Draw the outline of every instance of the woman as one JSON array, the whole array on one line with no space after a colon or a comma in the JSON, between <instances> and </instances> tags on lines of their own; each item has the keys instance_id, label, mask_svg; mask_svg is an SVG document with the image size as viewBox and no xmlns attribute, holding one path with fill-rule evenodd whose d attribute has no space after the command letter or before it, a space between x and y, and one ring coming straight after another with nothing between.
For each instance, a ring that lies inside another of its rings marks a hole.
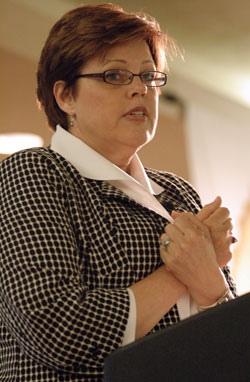
<instances>
[{"instance_id":1,"label":"woman","mask_svg":"<svg viewBox=\"0 0 250 382\"><path fill-rule=\"evenodd\" d=\"M47 115L49 124L55 131L50 148L36 148L16 153L1 163L1 381L103 381L103 363L106 356L119 347L145 335L170 325L191 314L232 298L236 293L227 264L231 257L230 249L232 226L227 209L221 207L220 197L202 209L199 197L193 188L182 179L172 174L143 168L136 152L153 138L157 125L159 89L166 81L164 54L165 48L174 50L174 45L160 29L156 22L142 14L129 14L114 5L83 6L65 14L53 27L43 49L38 69L38 98Z\"/></svg>"}]
</instances>

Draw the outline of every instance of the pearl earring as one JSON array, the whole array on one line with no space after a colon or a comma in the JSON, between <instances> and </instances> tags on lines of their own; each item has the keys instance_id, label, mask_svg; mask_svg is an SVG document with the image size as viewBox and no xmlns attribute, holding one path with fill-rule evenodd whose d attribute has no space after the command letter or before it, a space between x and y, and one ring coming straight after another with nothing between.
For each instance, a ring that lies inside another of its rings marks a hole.
<instances>
[{"instance_id":1,"label":"pearl earring","mask_svg":"<svg viewBox=\"0 0 250 382\"><path fill-rule=\"evenodd\" d=\"M74 119L73 115L70 115L70 127L72 128L74 125Z\"/></svg>"}]
</instances>

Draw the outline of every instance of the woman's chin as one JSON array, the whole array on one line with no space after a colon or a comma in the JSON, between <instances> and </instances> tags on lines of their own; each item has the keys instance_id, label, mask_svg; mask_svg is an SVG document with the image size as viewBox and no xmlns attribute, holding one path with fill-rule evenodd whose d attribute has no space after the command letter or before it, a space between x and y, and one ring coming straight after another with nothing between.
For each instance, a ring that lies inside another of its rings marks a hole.
<instances>
[{"instance_id":1,"label":"woman's chin","mask_svg":"<svg viewBox=\"0 0 250 382\"><path fill-rule=\"evenodd\" d=\"M144 134L133 134L127 141L129 146L134 148L135 152L137 151L152 140L153 139L153 135L148 133L149 132L144 132Z\"/></svg>"}]
</instances>

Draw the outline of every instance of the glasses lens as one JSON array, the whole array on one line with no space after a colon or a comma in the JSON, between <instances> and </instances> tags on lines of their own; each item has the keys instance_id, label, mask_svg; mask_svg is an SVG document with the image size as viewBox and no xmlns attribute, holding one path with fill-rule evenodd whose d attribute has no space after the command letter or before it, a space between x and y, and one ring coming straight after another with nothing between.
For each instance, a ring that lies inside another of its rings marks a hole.
<instances>
[{"instance_id":1,"label":"glasses lens","mask_svg":"<svg viewBox=\"0 0 250 382\"><path fill-rule=\"evenodd\" d=\"M167 74L155 71L154 71L150 72L145 72L141 74L141 78L144 83L148 86L155 87L159 87L165 85L166 81L166 75Z\"/></svg>"},{"instance_id":2,"label":"glasses lens","mask_svg":"<svg viewBox=\"0 0 250 382\"><path fill-rule=\"evenodd\" d=\"M105 82L115 85L125 85L130 83L131 82L132 74L129 72L124 70L114 69L106 71L105 72Z\"/></svg>"}]
</instances>

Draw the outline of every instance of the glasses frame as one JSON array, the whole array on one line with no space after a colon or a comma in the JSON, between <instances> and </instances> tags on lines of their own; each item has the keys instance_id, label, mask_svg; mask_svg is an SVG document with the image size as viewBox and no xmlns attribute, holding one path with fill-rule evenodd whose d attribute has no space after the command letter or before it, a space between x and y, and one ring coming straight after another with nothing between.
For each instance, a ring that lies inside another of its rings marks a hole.
<instances>
[{"instance_id":1,"label":"glasses frame","mask_svg":"<svg viewBox=\"0 0 250 382\"><path fill-rule=\"evenodd\" d=\"M130 84L136 76L140 78L143 84L144 84L148 87L160 87L164 86L167 82L167 74L163 72L155 71L145 71L138 74L136 74L130 71L121 69L111 69L107 70L102 73L81 74L75 76L75 79L82 78L99 78L103 79L104 82L110 85L119 86L125 86ZM128 83L122 84L115 84L107 81L106 77L106 73L109 72L115 71L116 70L120 70L118 71L129 73L133 76L131 78ZM143 81L142 76L146 73L158 73L163 75L164 79L164 83L161 85L147 85L146 82Z\"/></svg>"}]
</instances>

